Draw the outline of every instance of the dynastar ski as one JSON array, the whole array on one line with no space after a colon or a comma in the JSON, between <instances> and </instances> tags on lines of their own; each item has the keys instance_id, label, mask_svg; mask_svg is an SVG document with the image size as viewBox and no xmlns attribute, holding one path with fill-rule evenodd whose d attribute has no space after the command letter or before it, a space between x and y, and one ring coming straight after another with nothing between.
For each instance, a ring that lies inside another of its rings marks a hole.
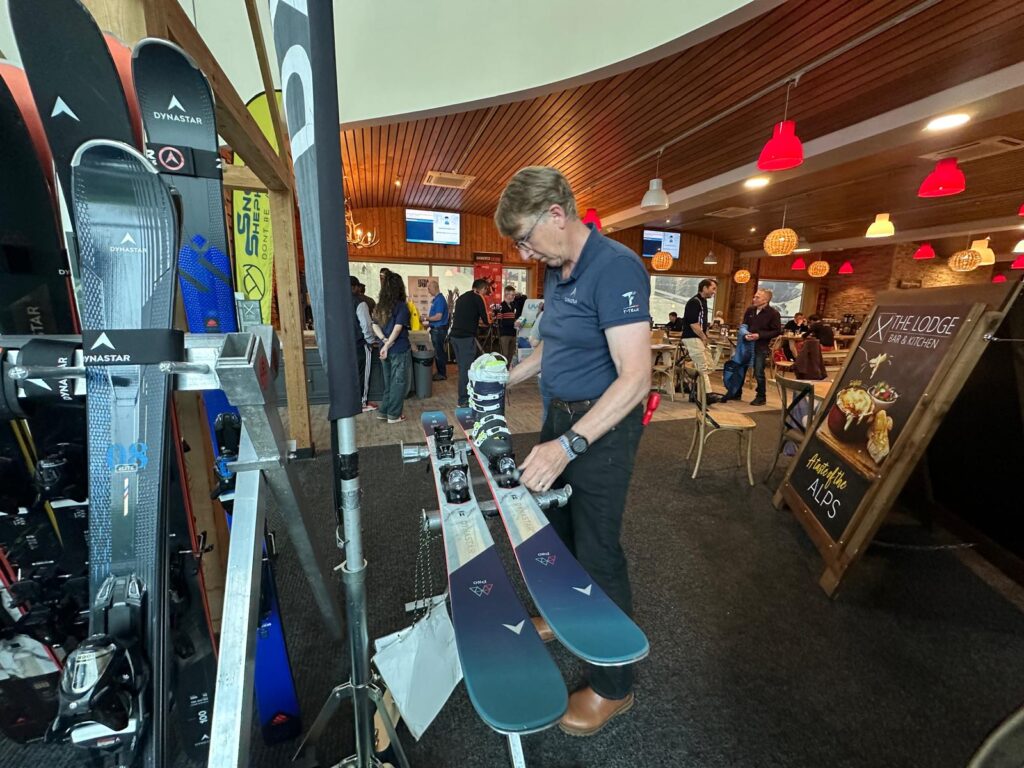
<instances>
[{"instance_id":1,"label":"dynastar ski","mask_svg":"<svg viewBox=\"0 0 1024 768\"><path fill-rule=\"evenodd\" d=\"M421 420L427 444L438 498L446 556L453 625L465 683L472 703L485 723L502 734L521 734L541 730L557 722L566 710L568 700L565 685L557 666L549 655L509 581L472 491L464 446L457 446L453 439L453 430L442 412L426 412Z\"/></svg>"},{"instance_id":2,"label":"dynastar ski","mask_svg":"<svg viewBox=\"0 0 1024 768\"><path fill-rule=\"evenodd\" d=\"M213 96L206 78L185 51L163 40L146 39L138 43L133 54L134 80L148 140L147 154L167 183L180 193L182 206L182 244L178 259L178 273L189 330L194 333L229 333L237 331L234 291L224 218L221 164L218 149ZM288 655L270 560L265 557L262 580L263 592L256 645L255 679L257 712L265 742L274 743L297 736L301 730L300 712ZM230 519L233 474L226 466L233 457L231 446L219 443L218 435L231 435L231 426L240 424L238 412L220 390L203 392L219 482L223 492L220 499Z\"/></svg>"},{"instance_id":3,"label":"dynastar ski","mask_svg":"<svg viewBox=\"0 0 1024 768\"><path fill-rule=\"evenodd\" d=\"M112 753L119 765L137 764L150 768L164 765L165 717L170 703L167 694L167 574L166 475L169 456L167 422L170 381L155 363L181 356L171 329L174 288L174 256L178 239L175 208L169 192L145 157L125 143L97 140L84 143L74 155L72 166L73 209L81 259L83 347L86 368L90 489L90 587L91 591L90 636L68 658L62 678L60 712L50 733L80 746Z\"/></svg>"},{"instance_id":4,"label":"dynastar ski","mask_svg":"<svg viewBox=\"0 0 1024 768\"><path fill-rule=\"evenodd\" d=\"M474 414L471 408L456 409L456 416L471 447L492 493L514 551L525 582L540 613L561 643L574 654L592 664L610 666L626 664L640 660L649 653L649 643L643 632L600 588L574 558L548 521L531 493L515 479L514 473L503 473L497 478L489 459L481 453L470 436L474 425Z\"/></svg>"}]
</instances>

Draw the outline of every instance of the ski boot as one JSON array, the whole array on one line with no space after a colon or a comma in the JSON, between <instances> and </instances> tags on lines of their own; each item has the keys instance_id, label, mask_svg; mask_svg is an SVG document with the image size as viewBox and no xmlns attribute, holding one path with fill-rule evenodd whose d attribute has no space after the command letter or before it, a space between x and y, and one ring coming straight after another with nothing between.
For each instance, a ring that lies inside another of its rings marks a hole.
<instances>
[{"instance_id":1,"label":"ski boot","mask_svg":"<svg viewBox=\"0 0 1024 768\"><path fill-rule=\"evenodd\" d=\"M474 413L474 424L471 436L481 453L489 459L493 472L499 476L512 478L516 473L515 459L513 454L510 431L505 418L505 389L508 378L507 362L503 356L496 354L485 354L475 360L470 368L468 389L470 406Z\"/></svg>"}]
</instances>

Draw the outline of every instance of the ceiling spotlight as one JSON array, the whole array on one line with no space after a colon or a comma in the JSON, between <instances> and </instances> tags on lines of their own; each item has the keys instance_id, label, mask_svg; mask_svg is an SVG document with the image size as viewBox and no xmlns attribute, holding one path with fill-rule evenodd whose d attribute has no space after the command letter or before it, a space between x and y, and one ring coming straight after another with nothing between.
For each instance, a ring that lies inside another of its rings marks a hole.
<instances>
[{"instance_id":1,"label":"ceiling spotlight","mask_svg":"<svg viewBox=\"0 0 1024 768\"><path fill-rule=\"evenodd\" d=\"M964 125L971 119L969 114L964 113L952 113L934 118L926 125L925 130L932 131L937 131L946 130Z\"/></svg>"},{"instance_id":2,"label":"ceiling spotlight","mask_svg":"<svg viewBox=\"0 0 1024 768\"><path fill-rule=\"evenodd\" d=\"M394 186L399 187L401 187L402 181L401 183L401 179L396 179L394 182Z\"/></svg>"},{"instance_id":3,"label":"ceiling spotlight","mask_svg":"<svg viewBox=\"0 0 1024 768\"><path fill-rule=\"evenodd\" d=\"M744 181L744 187L750 189L755 189L762 188L768 185L770 180L767 176L759 176L755 177L751 177Z\"/></svg>"},{"instance_id":4,"label":"ceiling spotlight","mask_svg":"<svg viewBox=\"0 0 1024 768\"><path fill-rule=\"evenodd\" d=\"M666 219L665 222L667 224L671 223L671 219Z\"/></svg>"},{"instance_id":5,"label":"ceiling spotlight","mask_svg":"<svg viewBox=\"0 0 1024 768\"><path fill-rule=\"evenodd\" d=\"M756 226L752 226L749 230L751 233L755 233L757 231L757 227Z\"/></svg>"}]
</instances>

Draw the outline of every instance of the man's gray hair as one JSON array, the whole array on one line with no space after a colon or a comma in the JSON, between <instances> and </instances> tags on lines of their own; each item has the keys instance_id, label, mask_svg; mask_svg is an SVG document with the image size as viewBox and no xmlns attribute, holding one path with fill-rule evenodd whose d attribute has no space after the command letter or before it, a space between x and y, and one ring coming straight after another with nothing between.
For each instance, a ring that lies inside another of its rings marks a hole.
<instances>
[{"instance_id":1,"label":"man's gray hair","mask_svg":"<svg viewBox=\"0 0 1024 768\"><path fill-rule=\"evenodd\" d=\"M763 288L759 288L757 291L766 294L768 302L772 301L773 296L773 292L771 289Z\"/></svg>"},{"instance_id":2,"label":"man's gray hair","mask_svg":"<svg viewBox=\"0 0 1024 768\"><path fill-rule=\"evenodd\" d=\"M560 205L569 219L577 216L575 199L569 183L561 172L551 166L531 166L519 170L507 184L500 198L494 217L497 228L500 234L506 237L514 237L522 235L518 230L523 219L538 216L555 204Z\"/></svg>"}]
</instances>

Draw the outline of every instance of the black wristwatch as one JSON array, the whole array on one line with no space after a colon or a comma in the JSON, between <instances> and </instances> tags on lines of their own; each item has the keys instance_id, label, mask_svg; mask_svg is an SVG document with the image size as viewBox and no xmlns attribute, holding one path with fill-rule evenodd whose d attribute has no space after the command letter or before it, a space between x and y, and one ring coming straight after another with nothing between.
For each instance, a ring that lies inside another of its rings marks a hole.
<instances>
[{"instance_id":1,"label":"black wristwatch","mask_svg":"<svg viewBox=\"0 0 1024 768\"><path fill-rule=\"evenodd\" d=\"M565 432L564 437L568 438L569 446L576 455L580 455L586 452L589 447L589 443L587 439L581 435L570 429Z\"/></svg>"}]
</instances>

